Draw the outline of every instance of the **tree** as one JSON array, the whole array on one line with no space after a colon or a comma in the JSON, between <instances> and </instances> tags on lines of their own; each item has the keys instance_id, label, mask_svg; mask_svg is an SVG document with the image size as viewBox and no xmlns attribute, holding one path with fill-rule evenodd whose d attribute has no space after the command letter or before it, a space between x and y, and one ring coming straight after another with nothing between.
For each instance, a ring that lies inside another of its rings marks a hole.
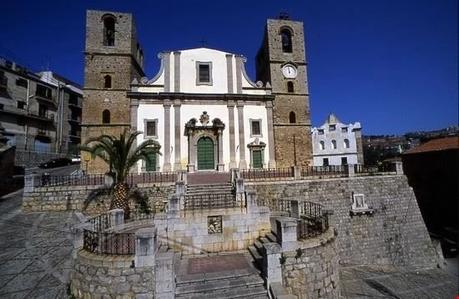
<instances>
[{"instance_id":1,"label":"tree","mask_svg":"<svg viewBox=\"0 0 459 299\"><path fill-rule=\"evenodd\" d=\"M114 195L110 204L110 209L123 209L127 218L129 214L129 205L128 203L129 189L126 179L131 168L140 160L150 161L152 155L160 154L159 151L160 147L159 143L154 140L149 139L143 142L138 147L136 144L136 138L141 132L131 132L127 130L119 134L119 138L111 135L103 135L94 138L90 138L80 149L90 153L92 159L99 157L109 165L110 170L109 174L113 179L113 183L111 187L113 191Z\"/></svg>"}]
</instances>

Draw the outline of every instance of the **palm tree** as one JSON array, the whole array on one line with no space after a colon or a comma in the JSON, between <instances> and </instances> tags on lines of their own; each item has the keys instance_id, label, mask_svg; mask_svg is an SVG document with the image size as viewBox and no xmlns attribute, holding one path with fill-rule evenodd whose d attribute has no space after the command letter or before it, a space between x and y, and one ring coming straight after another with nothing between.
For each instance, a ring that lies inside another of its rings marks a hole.
<instances>
[{"instance_id":1,"label":"palm tree","mask_svg":"<svg viewBox=\"0 0 459 299\"><path fill-rule=\"evenodd\" d=\"M80 146L80 149L90 153L92 159L99 157L109 165L110 170L109 174L113 179L113 183L112 187L114 196L110 204L110 209L114 209L118 208L124 210L127 218L129 214L128 196L129 194L129 187L126 182L127 177L131 168L140 160L145 160L150 161L152 155L159 154L160 145L154 140L149 139L136 146L136 137L143 132L131 132L127 130L119 134L119 139L111 135L103 135L94 138L90 138L84 145Z\"/></svg>"}]
</instances>

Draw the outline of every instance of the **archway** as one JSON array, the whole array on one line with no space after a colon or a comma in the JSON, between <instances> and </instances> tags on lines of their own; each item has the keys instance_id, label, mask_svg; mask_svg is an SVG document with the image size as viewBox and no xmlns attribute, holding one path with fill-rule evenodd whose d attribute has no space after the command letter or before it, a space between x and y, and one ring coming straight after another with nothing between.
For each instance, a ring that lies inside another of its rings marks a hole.
<instances>
[{"instance_id":1,"label":"archway","mask_svg":"<svg viewBox=\"0 0 459 299\"><path fill-rule=\"evenodd\" d=\"M214 144L213 140L209 137L202 137L198 140L197 145L197 158L198 170L211 170L215 169L214 150Z\"/></svg>"}]
</instances>

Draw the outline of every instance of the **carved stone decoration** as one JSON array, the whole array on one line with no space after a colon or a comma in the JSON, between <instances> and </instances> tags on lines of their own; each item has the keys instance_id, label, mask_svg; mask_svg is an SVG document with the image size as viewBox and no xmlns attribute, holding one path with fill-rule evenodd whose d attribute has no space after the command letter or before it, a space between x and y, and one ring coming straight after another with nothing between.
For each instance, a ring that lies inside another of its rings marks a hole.
<instances>
[{"instance_id":1,"label":"carved stone decoration","mask_svg":"<svg viewBox=\"0 0 459 299\"><path fill-rule=\"evenodd\" d=\"M203 111L203 113L200 117L200 123L204 126L206 126L209 122L210 117L209 116L206 111Z\"/></svg>"},{"instance_id":2,"label":"carved stone decoration","mask_svg":"<svg viewBox=\"0 0 459 299\"><path fill-rule=\"evenodd\" d=\"M221 233L223 232L222 225L222 217L221 215L219 216L208 216L208 234L214 234Z\"/></svg>"},{"instance_id":3,"label":"carved stone decoration","mask_svg":"<svg viewBox=\"0 0 459 299\"><path fill-rule=\"evenodd\" d=\"M212 120L212 123L213 127L218 128L222 128L222 130L225 126L221 120L218 118L216 118Z\"/></svg>"}]
</instances>

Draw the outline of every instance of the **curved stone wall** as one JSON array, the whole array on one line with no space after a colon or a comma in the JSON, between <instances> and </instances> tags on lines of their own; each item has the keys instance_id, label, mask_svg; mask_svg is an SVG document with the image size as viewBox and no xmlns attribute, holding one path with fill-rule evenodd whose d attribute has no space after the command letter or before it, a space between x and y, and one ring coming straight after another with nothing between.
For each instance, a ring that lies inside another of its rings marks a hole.
<instances>
[{"instance_id":1,"label":"curved stone wall","mask_svg":"<svg viewBox=\"0 0 459 299\"><path fill-rule=\"evenodd\" d=\"M334 228L330 227L330 229L318 237L299 242L300 248L295 251L283 252L281 257L281 261L283 284L289 293L296 295L299 298L340 298L339 277L339 258L336 243L336 233Z\"/></svg>"},{"instance_id":2,"label":"curved stone wall","mask_svg":"<svg viewBox=\"0 0 459 299\"><path fill-rule=\"evenodd\" d=\"M79 250L75 263L74 270L71 275L71 294L77 298L136 298L153 298L155 290L154 275L154 267L142 267L136 268L131 266L135 256L108 256L92 254L83 250Z\"/></svg>"}]
</instances>

